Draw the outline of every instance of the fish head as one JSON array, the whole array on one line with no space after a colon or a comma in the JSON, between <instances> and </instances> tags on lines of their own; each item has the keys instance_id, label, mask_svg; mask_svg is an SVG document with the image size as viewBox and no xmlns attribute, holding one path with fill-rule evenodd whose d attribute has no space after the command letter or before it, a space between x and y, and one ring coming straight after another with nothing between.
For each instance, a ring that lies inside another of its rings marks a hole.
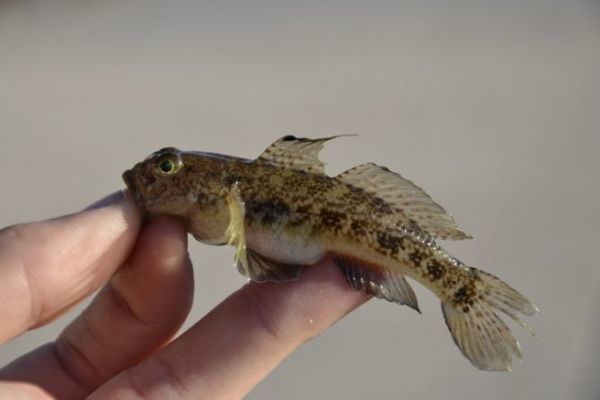
<instances>
[{"instance_id":1,"label":"fish head","mask_svg":"<svg viewBox=\"0 0 600 400\"><path fill-rule=\"evenodd\" d=\"M167 147L153 153L145 159L124 172L122 176L130 193L139 207L146 212L153 214L166 214L184 216L193 205L198 196L198 180L190 159L181 151L172 147Z\"/></svg>"}]
</instances>

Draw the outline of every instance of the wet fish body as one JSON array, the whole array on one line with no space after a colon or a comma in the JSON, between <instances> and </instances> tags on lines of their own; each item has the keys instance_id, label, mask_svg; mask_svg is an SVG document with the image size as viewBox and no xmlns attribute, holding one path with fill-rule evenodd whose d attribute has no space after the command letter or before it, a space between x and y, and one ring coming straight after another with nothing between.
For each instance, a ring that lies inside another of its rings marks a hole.
<instances>
[{"instance_id":1,"label":"wet fish body","mask_svg":"<svg viewBox=\"0 0 600 400\"><path fill-rule=\"evenodd\" d=\"M340 268L351 286L376 296L419 310L416 297L406 278L411 278L427 287L440 298L445 319L455 342L466 357L477 367L486 370L510 370L513 360L522 358L519 344L496 311L502 312L528 329L516 314L532 315L538 310L532 303L498 278L481 270L467 266L447 253L435 240L440 239L460 240L471 238L459 229L452 218L420 188L398 174L371 163L360 165L334 177L327 176L318 155L324 143L334 138L309 139L286 136L274 142L256 161L208 153L183 152L173 148L162 149L124 173L124 179L139 206L149 213L164 213L182 217L197 240L212 244L230 244L236 247L235 263L242 274L255 281L284 281L298 279L303 266L313 264L329 254Z\"/></svg>"}]
</instances>

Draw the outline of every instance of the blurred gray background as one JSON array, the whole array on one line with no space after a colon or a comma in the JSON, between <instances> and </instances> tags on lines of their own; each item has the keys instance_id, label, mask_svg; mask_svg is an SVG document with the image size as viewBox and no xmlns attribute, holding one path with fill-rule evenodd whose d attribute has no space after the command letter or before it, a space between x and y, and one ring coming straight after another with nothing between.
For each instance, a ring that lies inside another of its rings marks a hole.
<instances>
[{"instance_id":1,"label":"blurred gray background","mask_svg":"<svg viewBox=\"0 0 600 400\"><path fill-rule=\"evenodd\" d=\"M600 226L598 175L600 168L600 4L596 1L278 1L0 1L0 226L72 212L121 187L120 172L156 149L167 145L253 157L283 133L315 137L343 133L359 133L360 137L331 142L322 155L332 175L361 162L374 161L413 179L449 210L474 240L446 245L457 257L500 276L538 303L544 314L526 320L540 335L536 341L517 328L526 358L512 373L484 373L473 368L458 352L442 320L438 299L421 287L416 288L424 315L381 301L371 301L290 357L249 395L249 399L595 399L600 397L600 312L600 269L597 250ZM190 244L196 270L197 294L189 326L245 281L232 267L233 249ZM73 318L73 312L49 326L27 333L0 348L0 365L52 338Z\"/></svg>"}]
</instances>

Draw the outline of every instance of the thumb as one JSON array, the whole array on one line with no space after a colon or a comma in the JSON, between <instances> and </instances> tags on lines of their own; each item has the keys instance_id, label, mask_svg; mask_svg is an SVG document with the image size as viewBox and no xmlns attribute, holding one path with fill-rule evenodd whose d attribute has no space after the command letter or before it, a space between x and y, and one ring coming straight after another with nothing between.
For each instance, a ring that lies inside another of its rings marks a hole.
<instances>
[{"instance_id":1,"label":"thumb","mask_svg":"<svg viewBox=\"0 0 600 400\"><path fill-rule=\"evenodd\" d=\"M0 327L0 342L6 341L28 329L46 323L100 287L124 261L130 252L137 237L141 223L141 218L132 200L121 192L102 200L90 208L78 213L50 220L11 226L0 231Z\"/></svg>"}]
</instances>

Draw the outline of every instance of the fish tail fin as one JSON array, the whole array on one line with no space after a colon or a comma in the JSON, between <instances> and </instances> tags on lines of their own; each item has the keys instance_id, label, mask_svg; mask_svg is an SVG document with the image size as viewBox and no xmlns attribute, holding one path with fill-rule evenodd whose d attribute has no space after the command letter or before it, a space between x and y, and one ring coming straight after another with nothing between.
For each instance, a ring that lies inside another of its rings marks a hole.
<instances>
[{"instance_id":1,"label":"fish tail fin","mask_svg":"<svg viewBox=\"0 0 600 400\"><path fill-rule=\"evenodd\" d=\"M509 328L499 316L498 311L501 311L528 331L531 336L535 337L533 331L518 318L517 313L532 315L539 311L537 307L522 295L498 278L486 272L473 268L469 268L469 272L474 277L470 295L464 287L456 291L452 300L442 302L442 309L446 323L452 335L454 341L466 358L479 369L495 371L511 371L513 359L522 360L522 355L520 346Z\"/></svg>"}]
</instances>

